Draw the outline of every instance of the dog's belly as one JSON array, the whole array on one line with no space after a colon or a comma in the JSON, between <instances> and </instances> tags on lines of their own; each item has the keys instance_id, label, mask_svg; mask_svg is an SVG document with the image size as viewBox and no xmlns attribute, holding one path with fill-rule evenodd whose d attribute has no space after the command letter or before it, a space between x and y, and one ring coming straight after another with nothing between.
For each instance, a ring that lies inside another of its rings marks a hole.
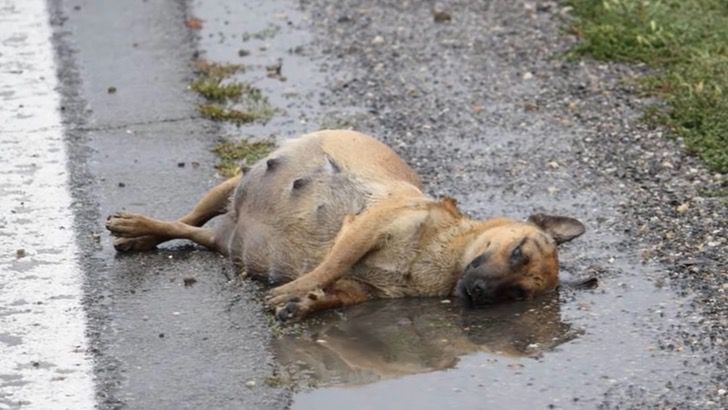
<instances>
[{"instance_id":1,"label":"dog's belly","mask_svg":"<svg viewBox=\"0 0 728 410\"><path fill-rule=\"evenodd\" d=\"M250 275L275 284L293 279L315 268L330 249L346 215L359 213L382 193L371 192L382 189L350 168L344 159L323 150L320 139L310 138L296 140L286 145L258 163L247 172L236 190L233 201L233 215L236 225L228 239L228 254Z\"/></svg>"}]
</instances>

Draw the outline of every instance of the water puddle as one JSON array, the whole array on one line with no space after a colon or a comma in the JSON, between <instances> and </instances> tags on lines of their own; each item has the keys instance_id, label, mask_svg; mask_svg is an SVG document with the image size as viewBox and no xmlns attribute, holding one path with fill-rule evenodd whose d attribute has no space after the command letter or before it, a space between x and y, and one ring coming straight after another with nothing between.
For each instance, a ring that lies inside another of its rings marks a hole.
<instances>
[{"instance_id":1,"label":"water puddle","mask_svg":"<svg viewBox=\"0 0 728 410\"><path fill-rule=\"evenodd\" d=\"M409 299L386 301L375 301L336 312L327 312L307 322L301 334L281 336L273 341L274 351L289 375L302 381L320 387L347 385L356 386L412 375L455 368L464 356L476 353L488 353L495 356L536 358L564 343L576 338L582 333L561 319L558 295L554 294L536 301L501 305L486 309L470 309L448 300Z\"/></svg>"},{"instance_id":2,"label":"water puddle","mask_svg":"<svg viewBox=\"0 0 728 410\"><path fill-rule=\"evenodd\" d=\"M333 403L355 409L376 408L486 408L505 405L509 408L547 407L572 408L594 407L609 400L609 389L628 386L635 390L636 399L650 402L671 392L666 382L682 375L690 376L700 357L687 352L679 354L659 343L655 336L666 333L681 318L687 299L678 299L643 278L626 283L607 279L594 291L569 291L528 303L516 303L479 310L464 310L434 301L375 302L346 310L337 318L327 316L300 337L284 338L274 344L284 363L301 368L320 383L317 389L303 391L294 397L293 409L331 408Z\"/></svg>"}]
</instances>

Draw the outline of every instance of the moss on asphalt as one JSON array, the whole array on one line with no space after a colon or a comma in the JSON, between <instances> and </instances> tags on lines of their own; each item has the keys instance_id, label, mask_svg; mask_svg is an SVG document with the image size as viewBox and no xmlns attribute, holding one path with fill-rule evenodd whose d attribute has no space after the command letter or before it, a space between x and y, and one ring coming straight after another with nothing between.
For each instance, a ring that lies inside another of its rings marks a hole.
<instances>
[{"instance_id":1,"label":"moss on asphalt","mask_svg":"<svg viewBox=\"0 0 728 410\"><path fill-rule=\"evenodd\" d=\"M239 83L233 83L223 84L221 78L215 78L203 77L195 80L191 85L192 89L204 97L209 100L222 101L237 98L242 94L243 84Z\"/></svg>"},{"instance_id":2,"label":"moss on asphalt","mask_svg":"<svg viewBox=\"0 0 728 410\"><path fill-rule=\"evenodd\" d=\"M240 65L213 63L201 59L193 60L193 67L198 76L189 87L207 100L207 102L198 106L198 110L203 117L217 121L227 121L240 124L258 121L266 121L273 116L274 111L260 90L247 83L234 81L229 78L244 68Z\"/></svg>"},{"instance_id":3,"label":"moss on asphalt","mask_svg":"<svg viewBox=\"0 0 728 410\"><path fill-rule=\"evenodd\" d=\"M202 59L195 59L192 63L194 71L199 75L205 77L223 78L228 77L244 69L243 65L235 64L227 64L212 62Z\"/></svg>"},{"instance_id":4,"label":"moss on asphalt","mask_svg":"<svg viewBox=\"0 0 728 410\"><path fill-rule=\"evenodd\" d=\"M219 160L216 168L221 175L225 177L231 177L240 172L240 167L241 163L252 165L269 154L274 149L275 145L269 141L265 141L251 142L244 139L239 141L224 141L217 144L212 151L218 156Z\"/></svg>"},{"instance_id":5,"label":"moss on asphalt","mask_svg":"<svg viewBox=\"0 0 728 410\"><path fill-rule=\"evenodd\" d=\"M588 55L597 59L644 63L656 69L641 82L644 90L669 102L668 108L656 107L648 112L648 119L664 125L683 138L688 148L697 154L714 170L728 173L728 1L718 0L568 0L575 18L569 28L582 39L573 51L579 55Z\"/></svg>"}]
</instances>

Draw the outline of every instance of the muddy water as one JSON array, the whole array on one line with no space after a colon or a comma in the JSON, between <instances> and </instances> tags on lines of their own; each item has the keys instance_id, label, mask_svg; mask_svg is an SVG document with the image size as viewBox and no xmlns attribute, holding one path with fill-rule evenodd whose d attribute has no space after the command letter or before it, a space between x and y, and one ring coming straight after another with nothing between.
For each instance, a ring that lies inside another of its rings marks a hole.
<instances>
[{"instance_id":1,"label":"muddy water","mask_svg":"<svg viewBox=\"0 0 728 410\"><path fill-rule=\"evenodd\" d=\"M702 318L690 308L690 294L677 295L662 283L659 266L645 266L619 223L620 187L591 186L581 174L587 170L570 170L563 164L575 163L570 142L580 131L577 125L568 127L541 114L518 119L511 104L494 100L487 103L490 116L522 123L517 127L495 124L477 130L478 139L432 139L389 136L387 141L423 172L430 191L455 194L465 211L482 217L503 214L526 217L532 210L557 211L583 219L589 228L587 234L561 249L563 276L566 280L598 276L599 288L580 292L565 287L558 293L536 301L476 310L462 309L456 301L426 300L380 301L324 314L306 322L301 333L282 336L272 342L283 372L296 386L292 409L351 408L576 408L677 402L716 406L711 397L696 397L692 388L706 381L706 359L677 335L688 333ZM214 61L241 62L251 68L238 77L261 88L280 113L268 124L223 128L228 135L294 135L326 125L332 107L351 116L366 115L367 109L332 103L325 90L342 85L330 79L348 77L350 73L330 70L330 50L316 48L321 41L309 33L318 9L301 10L297 2L244 1L224 7L197 0L192 10L205 22L198 41L204 57ZM266 77L265 66L281 60L286 81ZM433 92L465 93L469 91L429 85ZM429 173L429 162L447 165L440 173ZM445 76L441 82L458 85L458 79ZM459 162L441 160L446 155L458 155ZM513 93L533 92L526 84ZM370 118L367 127L377 129L376 120ZM244 58L237 55L241 48L251 53Z\"/></svg>"}]
</instances>

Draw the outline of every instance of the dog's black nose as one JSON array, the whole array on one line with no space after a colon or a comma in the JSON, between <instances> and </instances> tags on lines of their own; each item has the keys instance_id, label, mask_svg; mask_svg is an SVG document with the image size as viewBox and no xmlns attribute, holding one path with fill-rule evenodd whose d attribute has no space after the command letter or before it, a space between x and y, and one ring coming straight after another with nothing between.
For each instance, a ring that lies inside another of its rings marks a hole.
<instances>
[{"instance_id":1,"label":"dog's black nose","mask_svg":"<svg viewBox=\"0 0 728 410\"><path fill-rule=\"evenodd\" d=\"M479 279L474 281L473 282L470 287L469 291L470 295L477 298L485 294L486 290L486 285L484 281Z\"/></svg>"},{"instance_id":2,"label":"dog's black nose","mask_svg":"<svg viewBox=\"0 0 728 410\"><path fill-rule=\"evenodd\" d=\"M466 288L466 292L470 299L473 304L487 304L492 303L494 299L492 289L485 280L479 278L473 280Z\"/></svg>"}]
</instances>

